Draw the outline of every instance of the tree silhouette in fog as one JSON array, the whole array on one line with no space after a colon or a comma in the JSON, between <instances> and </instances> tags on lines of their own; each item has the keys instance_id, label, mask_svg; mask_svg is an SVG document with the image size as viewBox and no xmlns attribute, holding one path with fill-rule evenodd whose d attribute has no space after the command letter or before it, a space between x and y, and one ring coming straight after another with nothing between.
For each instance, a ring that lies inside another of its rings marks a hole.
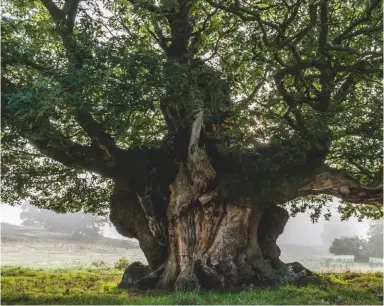
<instances>
[{"instance_id":1,"label":"tree silhouette in fog","mask_svg":"<svg viewBox=\"0 0 384 306\"><path fill-rule=\"evenodd\" d=\"M102 229L103 225L106 221L106 217L100 217L87 214L81 212L61 214L49 210L37 208L28 204L23 204L20 216L22 220L22 225L27 226L39 226L49 231L58 232L64 232L70 234L73 239L77 240L88 239L97 240L101 235L100 233Z\"/></svg>"},{"instance_id":2,"label":"tree silhouette in fog","mask_svg":"<svg viewBox=\"0 0 384 306\"><path fill-rule=\"evenodd\" d=\"M368 238L364 239L357 236L349 237L344 236L339 238L334 239L329 249L330 253L337 255L353 255L355 261L368 262L370 257L383 258L383 222L373 222L370 227L368 234Z\"/></svg>"}]
</instances>

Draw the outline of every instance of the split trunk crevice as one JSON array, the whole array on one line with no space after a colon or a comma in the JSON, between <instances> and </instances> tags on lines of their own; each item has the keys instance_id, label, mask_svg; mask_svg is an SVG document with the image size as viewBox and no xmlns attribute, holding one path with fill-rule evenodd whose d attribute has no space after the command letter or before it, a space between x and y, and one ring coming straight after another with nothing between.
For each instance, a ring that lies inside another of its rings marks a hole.
<instances>
[{"instance_id":1,"label":"split trunk crevice","mask_svg":"<svg viewBox=\"0 0 384 306\"><path fill-rule=\"evenodd\" d=\"M156 216L148 189L143 189L141 194L134 192L133 185L117 184L112 201L111 219L120 233L126 236L137 238L144 253L151 267L151 273L137 282L138 288L173 288L179 291L197 290L201 287L208 289L237 286L244 284L276 283L295 282L313 274L299 264L284 264L280 259L280 250L276 243L278 237L283 231L289 217L286 210L275 205L264 205L260 207L244 199L234 203L228 203L212 186L217 174L211 164L206 149L198 147L200 134L203 123L203 111L200 111L196 116L191 128L191 136L188 148L188 156L186 160L179 163L179 170L174 181L169 187L169 202L166 212L166 220Z\"/></svg>"}]
</instances>

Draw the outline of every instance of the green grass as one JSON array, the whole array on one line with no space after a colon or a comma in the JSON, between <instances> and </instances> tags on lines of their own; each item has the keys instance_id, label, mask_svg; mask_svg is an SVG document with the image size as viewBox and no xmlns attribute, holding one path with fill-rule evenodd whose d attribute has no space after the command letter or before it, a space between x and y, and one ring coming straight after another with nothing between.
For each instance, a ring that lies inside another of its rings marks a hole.
<instances>
[{"instance_id":1,"label":"green grass","mask_svg":"<svg viewBox=\"0 0 384 306\"><path fill-rule=\"evenodd\" d=\"M364 305L383 304L378 295L383 293L383 273L366 274L354 273L330 273L322 275L324 281L321 285L299 287L291 285L287 285L276 288L245 288L232 291L223 291L180 293L153 291L143 292L118 289L117 285L121 278L122 271L111 269L78 268L68 269L37 269L18 267L2 267L1 276L1 304L8 304L104 304L193 304L290 304L344 304L348 305L355 304Z\"/></svg>"}]
</instances>

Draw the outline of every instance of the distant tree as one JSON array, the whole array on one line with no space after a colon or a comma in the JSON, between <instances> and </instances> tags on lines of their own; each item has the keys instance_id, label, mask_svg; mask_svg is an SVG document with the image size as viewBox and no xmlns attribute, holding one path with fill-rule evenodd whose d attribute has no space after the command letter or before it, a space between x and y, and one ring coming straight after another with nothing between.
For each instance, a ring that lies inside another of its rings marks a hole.
<instances>
[{"instance_id":1,"label":"distant tree","mask_svg":"<svg viewBox=\"0 0 384 306\"><path fill-rule=\"evenodd\" d=\"M346 237L336 238L333 242L329 250L329 252L335 255L354 255L354 261L367 262L369 261L369 255L367 252L367 242L363 239L357 236L352 237Z\"/></svg>"},{"instance_id":2,"label":"distant tree","mask_svg":"<svg viewBox=\"0 0 384 306\"><path fill-rule=\"evenodd\" d=\"M349 237L345 236L338 238L334 239L331 246L329 250L331 254L340 255L354 255L356 261L362 261L367 262L369 259L369 257L383 258L383 221L378 221L371 224L368 233L368 237L366 240L358 237L358 236Z\"/></svg>"},{"instance_id":3,"label":"distant tree","mask_svg":"<svg viewBox=\"0 0 384 306\"><path fill-rule=\"evenodd\" d=\"M370 228L368 232L368 238L367 247L369 250L370 256L373 257L379 258L383 258L383 224L382 220L377 222L373 222L370 226Z\"/></svg>"},{"instance_id":4,"label":"distant tree","mask_svg":"<svg viewBox=\"0 0 384 306\"><path fill-rule=\"evenodd\" d=\"M23 220L21 225L32 226L41 226L47 230L57 232L65 232L70 234L73 239L78 240L87 239L96 240L102 235L100 234L103 225L107 220L103 217L96 217L89 214L85 214L81 212L62 214L58 214L53 211L37 208L28 204L24 204L22 207L22 211L19 216Z\"/></svg>"}]
</instances>

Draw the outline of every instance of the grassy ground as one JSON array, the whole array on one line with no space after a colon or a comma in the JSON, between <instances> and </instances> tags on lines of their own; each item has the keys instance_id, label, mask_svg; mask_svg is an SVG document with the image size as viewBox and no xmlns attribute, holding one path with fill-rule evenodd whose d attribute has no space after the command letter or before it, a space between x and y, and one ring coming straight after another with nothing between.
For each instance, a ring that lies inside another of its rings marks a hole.
<instances>
[{"instance_id":1,"label":"grassy ground","mask_svg":"<svg viewBox=\"0 0 384 306\"><path fill-rule=\"evenodd\" d=\"M379 296L383 293L383 273L364 274L356 273L330 273L322 275L324 282L320 285L299 287L288 285L277 288L246 288L234 291L220 291L192 293L175 293L155 291L143 292L122 290L116 287L121 278L122 271L111 269L104 269L78 268L53 270L43 269L34 269L18 267L2 267L1 276L1 304L8 304L131 304L225 304L229 305L242 304L337 304L349 305L353 304L366 305L374 304L381 305L382 301Z\"/></svg>"}]
</instances>

